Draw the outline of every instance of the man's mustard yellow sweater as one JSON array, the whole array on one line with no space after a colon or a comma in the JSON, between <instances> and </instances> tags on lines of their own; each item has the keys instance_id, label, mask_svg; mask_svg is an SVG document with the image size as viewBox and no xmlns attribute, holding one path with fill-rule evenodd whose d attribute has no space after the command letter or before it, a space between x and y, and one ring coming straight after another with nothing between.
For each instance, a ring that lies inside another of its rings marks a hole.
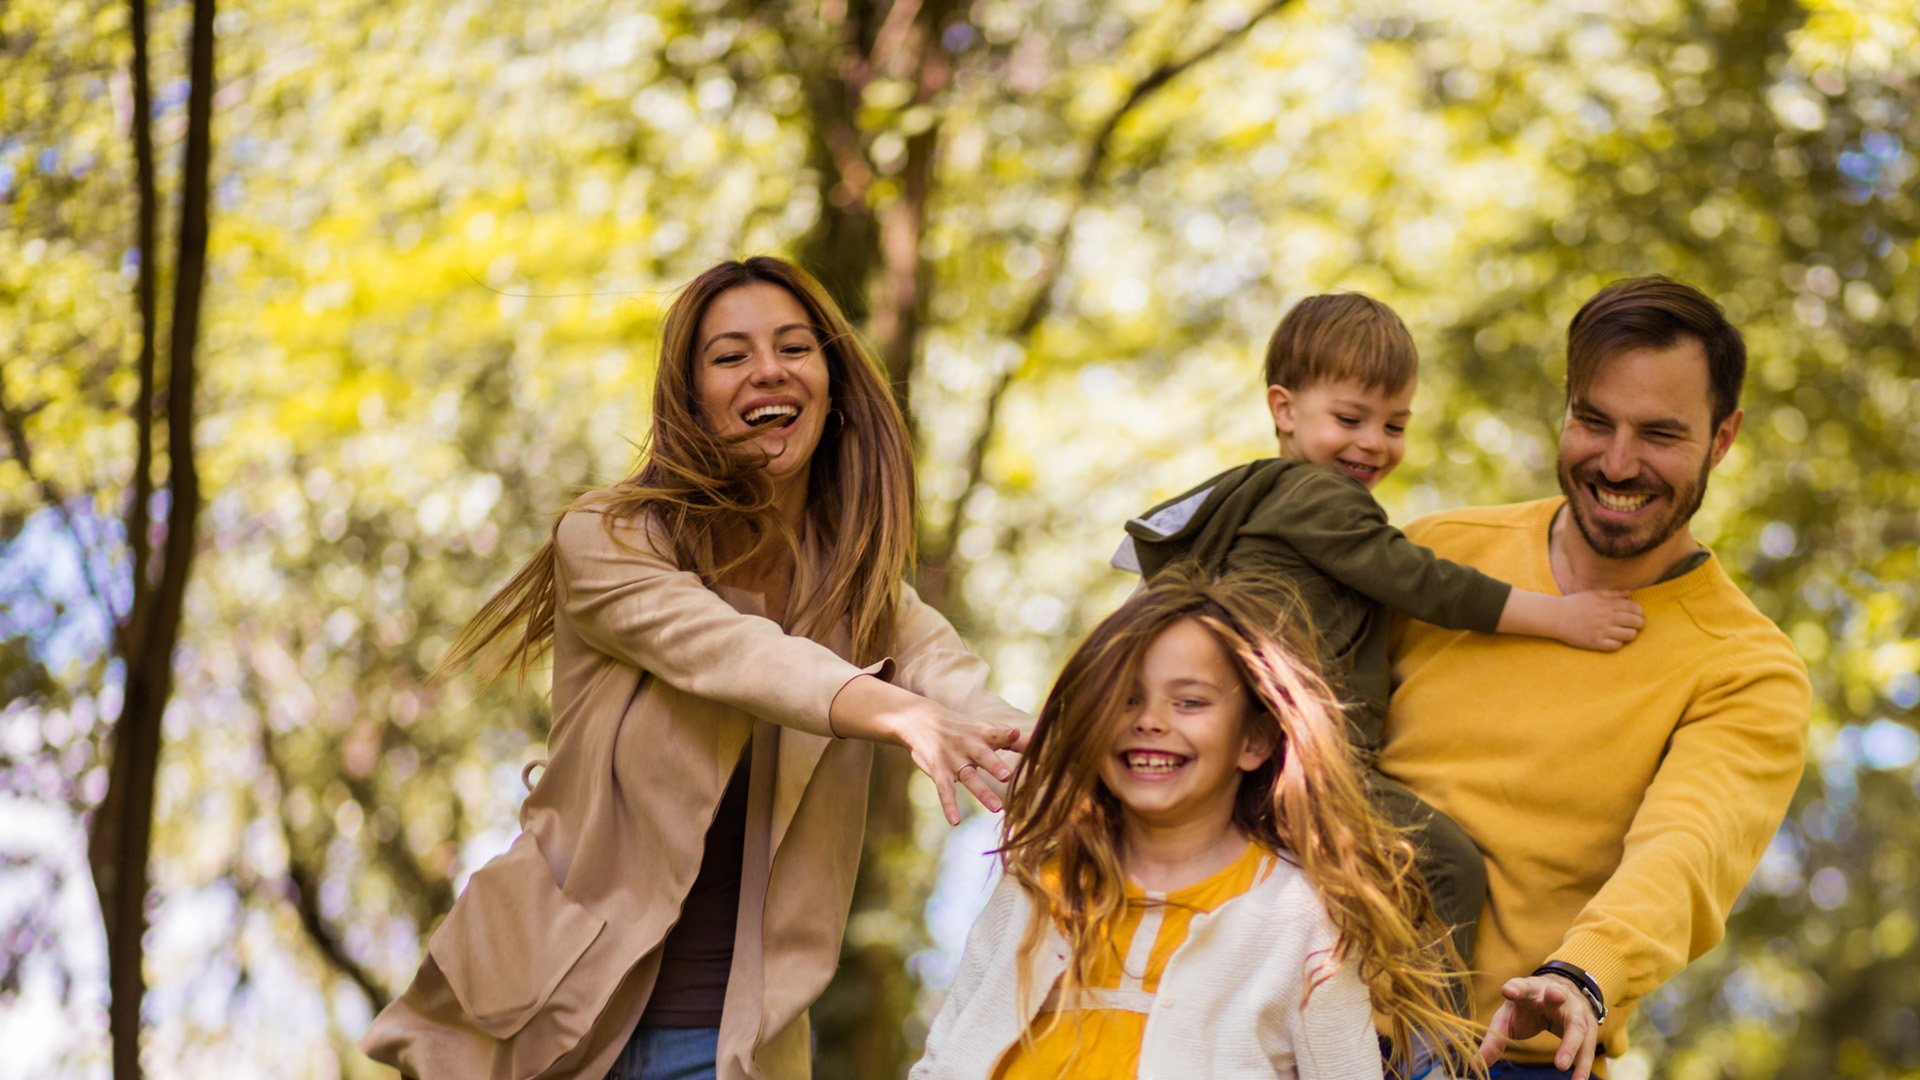
<instances>
[{"instance_id":1,"label":"man's mustard yellow sweater","mask_svg":"<svg viewBox=\"0 0 1920 1080\"><path fill-rule=\"evenodd\" d=\"M1614 653L1591 652L1539 638L1485 635L1408 622L1395 645L1394 688L1379 767L1461 824L1486 855L1490 891L1480 927L1472 991L1475 1019L1486 1023L1501 1001L1501 984L1555 958L1583 967L1597 980L1612 1013L1601 1034L1609 1057L1623 1052L1632 1005L1720 940L1727 915L1781 821L1803 770L1811 697L1805 667L1787 640L1710 558L1682 575L1633 592L1647 619L1638 639ZM1549 562L1549 530L1562 498L1442 513L1413 523L1406 535L1442 555L1525 589L1558 593ZM1512 1049L1515 1061L1548 1061L1559 1040L1545 1035Z\"/></svg>"}]
</instances>

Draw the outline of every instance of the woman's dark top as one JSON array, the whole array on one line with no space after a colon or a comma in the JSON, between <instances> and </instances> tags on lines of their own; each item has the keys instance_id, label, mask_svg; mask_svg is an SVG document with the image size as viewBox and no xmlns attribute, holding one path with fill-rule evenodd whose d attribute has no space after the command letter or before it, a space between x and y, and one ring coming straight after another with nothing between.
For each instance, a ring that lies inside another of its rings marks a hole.
<instances>
[{"instance_id":1,"label":"woman's dark top","mask_svg":"<svg viewBox=\"0 0 1920 1080\"><path fill-rule=\"evenodd\" d=\"M681 917L663 941L661 968L640 1023L648 1026L682 1028L719 1026L734 947L747 816L749 755L744 753L730 780L705 839L705 848L698 874L682 906Z\"/></svg>"}]
</instances>

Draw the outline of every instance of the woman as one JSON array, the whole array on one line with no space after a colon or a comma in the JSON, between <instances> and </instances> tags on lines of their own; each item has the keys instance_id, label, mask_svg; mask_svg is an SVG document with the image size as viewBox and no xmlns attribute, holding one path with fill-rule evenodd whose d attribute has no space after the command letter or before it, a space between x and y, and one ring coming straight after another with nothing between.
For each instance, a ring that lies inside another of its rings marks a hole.
<instances>
[{"instance_id":1,"label":"woman","mask_svg":"<svg viewBox=\"0 0 1920 1080\"><path fill-rule=\"evenodd\" d=\"M634 476L574 501L546 546L471 622L447 661L461 666L505 644L494 674L553 648L553 722L547 765L521 811L522 832L507 852L478 870L436 933L411 988L378 1016L362 1045L371 1056L422 1077L807 1077L811 1069L807 1011L835 968L858 864L873 743L901 744L934 780L949 821L957 822L956 779L996 811L1000 804L982 772L1007 778L998 750L1022 745L1029 718L985 691L985 667L900 578L912 560L914 508L909 438L890 390L839 310L812 277L779 259L757 258L715 266L686 287L666 315L649 445Z\"/></svg>"}]
</instances>

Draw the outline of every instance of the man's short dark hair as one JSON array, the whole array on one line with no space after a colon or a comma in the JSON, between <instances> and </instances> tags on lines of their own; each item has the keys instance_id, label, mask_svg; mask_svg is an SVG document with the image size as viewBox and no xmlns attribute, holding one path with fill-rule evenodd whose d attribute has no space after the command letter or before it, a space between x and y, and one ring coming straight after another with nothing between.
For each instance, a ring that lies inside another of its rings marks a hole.
<instances>
[{"instance_id":1,"label":"man's short dark hair","mask_svg":"<svg viewBox=\"0 0 1920 1080\"><path fill-rule=\"evenodd\" d=\"M1705 351L1708 367L1712 424L1715 430L1738 407L1746 366L1746 348L1741 332L1728 321L1720 305L1696 288L1659 274L1613 281L1585 303L1568 326L1568 401L1584 393L1603 361L1623 351L1639 348L1667 349L1686 337L1697 340Z\"/></svg>"}]
</instances>

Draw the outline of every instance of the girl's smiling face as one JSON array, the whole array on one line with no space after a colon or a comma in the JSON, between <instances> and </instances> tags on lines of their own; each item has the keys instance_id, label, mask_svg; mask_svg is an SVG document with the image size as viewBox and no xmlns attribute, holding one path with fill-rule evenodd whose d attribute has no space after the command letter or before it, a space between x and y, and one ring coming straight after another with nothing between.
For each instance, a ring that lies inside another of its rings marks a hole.
<instances>
[{"instance_id":1,"label":"girl's smiling face","mask_svg":"<svg viewBox=\"0 0 1920 1080\"><path fill-rule=\"evenodd\" d=\"M1222 827L1230 823L1242 773L1261 767L1271 753L1270 745L1249 728L1250 697L1238 670L1214 634L1187 617L1164 629L1143 654L1139 679L1099 770L1102 782L1117 797L1130 824L1155 828L1179 827L1218 820Z\"/></svg>"}]
</instances>

